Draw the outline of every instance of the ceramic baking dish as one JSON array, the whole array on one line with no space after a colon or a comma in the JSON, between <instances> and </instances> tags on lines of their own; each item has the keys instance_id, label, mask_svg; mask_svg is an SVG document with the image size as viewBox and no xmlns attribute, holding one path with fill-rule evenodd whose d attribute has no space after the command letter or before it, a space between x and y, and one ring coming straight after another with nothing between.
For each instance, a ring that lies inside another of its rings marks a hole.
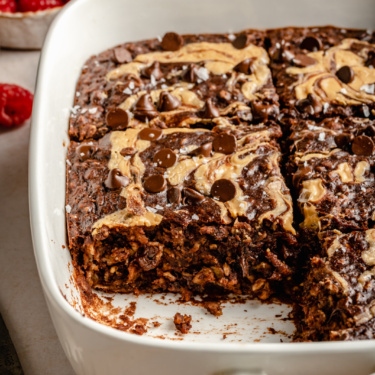
<instances>
[{"instance_id":1,"label":"ceramic baking dish","mask_svg":"<svg viewBox=\"0 0 375 375\"><path fill-rule=\"evenodd\" d=\"M277 27L291 25L321 25L332 24L344 27L370 28L375 27L374 0L314 0L285 1L271 0L203 0L199 1L165 0L77 0L68 4L56 18L46 38L41 57L33 112L30 154L30 204L32 233L37 264L50 313L65 352L77 374L84 375L151 374L210 375L218 374L317 375L368 375L375 371L375 340L356 342L316 343L289 343L293 326L287 318L289 307L276 304L262 305L254 301L223 305L223 316L217 318L198 306L178 304L172 296L97 295L103 302L101 306L84 311L77 286L74 280L70 257L66 244L65 217L65 159L68 142L67 131L69 114L72 106L76 82L85 60L92 55L120 43L163 35L166 31L189 32L227 32L250 28ZM134 301L136 308L132 319L147 318L147 332L141 336L107 326L103 321L113 322L131 305ZM193 327L188 335L178 335L173 325L173 317L176 312L191 314Z\"/></svg>"}]
</instances>

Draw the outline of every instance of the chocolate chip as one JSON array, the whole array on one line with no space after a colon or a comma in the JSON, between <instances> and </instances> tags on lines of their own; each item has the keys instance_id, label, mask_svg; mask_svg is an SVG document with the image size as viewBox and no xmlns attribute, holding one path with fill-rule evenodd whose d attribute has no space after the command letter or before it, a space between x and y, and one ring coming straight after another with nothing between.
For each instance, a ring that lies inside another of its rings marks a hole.
<instances>
[{"instance_id":1,"label":"chocolate chip","mask_svg":"<svg viewBox=\"0 0 375 375\"><path fill-rule=\"evenodd\" d=\"M251 39L250 35L245 33L241 33L232 41L232 45L237 49L242 49L246 47L251 43Z\"/></svg>"},{"instance_id":2,"label":"chocolate chip","mask_svg":"<svg viewBox=\"0 0 375 375\"><path fill-rule=\"evenodd\" d=\"M227 102L231 101L232 95L229 91L224 90L220 90L219 95L219 97Z\"/></svg>"},{"instance_id":3,"label":"chocolate chip","mask_svg":"<svg viewBox=\"0 0 375 375\"><path fill-rule=\"evenodd\" d=\"M192 203L198 203L202 201L205 197L204 195L195 190L191 188L185 188L183 189L184 199L185 203L187 199L189 201Z\"/></svg>"},{"instance_id":4,"label":"chocolate chip","mask_svg":"<svg viewBox=\"0 0 375 375\"><path fill-rule=\"evenodd\" d=\"M368 125L365 129L364 131L365 135L372 137L375 137L375 125Z\"/></svg>"},{"instance_id":5,"label":"chocolate chip","mask_svg":"<svg viewBox=\"0 0 375 375\"><path fill-rule=\"evenodd\" d=\"M167 199L169 203L174 204L179 204L181 201L181 192L179 188L175 187L171 187L167 192Z\"/></svg>"},{"instance_id":6,"label":"chocolate chip","mask_svg":"<svg viewBox=\"0 0 375 375\"><path fill-rule=\"evenodd\" d=\"M322 47L321 40L313 36L306 36L302 41L299 48L314 52L320 50Z\"/></svg>"},{"instance_id":7,"label":"chocolate chip","mask_svg":"<svg viewBox=\"0 0 375 375\"><path fill-rule=\"evenodd\" d=\"M355 137L352 143L352 152L357 155L364 156L371 156L374 152L374 147L375 147L374 143L370 137L363 135Z\"/></svg>"},{"instance_id":8,"label":"chocolate chip","mask_svg":"<svg viewBox=\"0 0 375 375\"><path fill-rule=\"evenodd\" d=\"M208 142L191 151L189 154L191 156L196 156L203 155L204 157L208 157L211 155L212 147L212 143L210 142Z\"/></svg>"},{"instance_id":9,"label":"chocolate chip","mask_svg":"<svg viewBox=\"0 0 375 375\"><path fill-rule=\"evenodd\" d=\"M122 175L121 171L119 169L115 168L111 170L110 171L104 183L107 188L110 189L117 189L122 187L126 187L129 184L130 180L127 176Z\"/></svg>"},{"instance_id":10,"label":"chocolate chip","mask_svg":"<svg viewBox=\"0 0 375 375\"><path fill-rule=\"evenodd\" d=\"M278 113L278 107L274 105L270 105L270 104L263 101L257 100L253 100L255 101L251 102L251 107L252 113L247 113L248 117L248 120L246 117L246 113L244 113L240 116L238 116L244 120L252 121L252 117L253 118L258 121L262 121L266 120L270 117L274 117L279 114Z\"/></svg>"},{"instance_id":11,"label":"chocolate chip","mask_svg":"<svg viewBox=\"0 0 375 375\"><path fill-rule=\"evenodd\" d=\"M132 56L131 54L126 48L122 47L116 47L114 50L114 58L116 62L121 64L126 62L127 63L132 61Z\"/></svg>"},{"instance_id":12,"label":"chocolate chip","mask_svg":"<svg viewBox=\"0 0 375 375\"><path fill-rule=\"evenodd\" d=\"M158 114L157 110L153 102L150 94L146 93L141 96L135 104L133 112L134 112L135 117L136 117L142 121L149 120L157 116Z\"/></svg>"},{"instance_id":13,"label":"chocolate chip","mask_svg":"<svg viewBox=\"0 0 375 375\"><path fill-rule=\"evenodd\" d=\"M126 147L120 150L120 154L125 157L125 156L129 156L133 155L138 151L135 148L131 147Z\"/></svg>"},{"instance_id":14,"label":"chocolate chip","mask_svg":"<svg viewBox=\"0 0 375 375\"><path fill-rule=\"evenodd\" d=\"M149 66L145 68L141 71L141 75L147 78L151 78L152 75L154 79L159 80L163 77L163 74L160 68L160 63L157 61L155 61Z\"/></svg>"},{"instance_id":15,"label":"chocolate chip","mask_svg":"<svg viewBox=\"0 0 375 375\"><path fill-rule=\"evenodd\" d=\"M269 50L269 54L271 58L272 61L277 62L282 62L283 54L282 48L279 44L275 46L271 46Z\"/></svg>"},{"instance_id":16,"label":"chocolate chip","mask_svg":"<svg viewBox=\"0 0 375 375\"><path fill-rule=\"evenodd\" d=\"M122 109L117 107L109 111L106 116L106 122L108 127L112 129L125 129L127 126L129 122L129 117L127 113L127 112Z\"/></svg>"},{"instance_id":17,"label":"chocolate chip","mask_svg":"<svg viewBox=\"0 0 375 375\"><path fill-rule=\"evenodd\" d=\"M296 102L296 105L299 110L308 114L313 115L317 113L320 113L323 109L321 102L312 95L309 93L305 99L302 99Z\"/></svg>"},{"instance_id":18,"label":"chocolate chip","mask_svg":"<svg viewBox=\"0 0 375 375\"><path fill-rule=\"evenodd\" d=\"M85 161L85 160L89 159L96 150L96 149L97 148L92 145L85 143L83 143L77 147L76 152L78 154L81 161Z\"/></svg>"},{"instance_id":19,"label":"chocolate chip","mask_svg":"<svg viewBox=\"0 0 375 375\"><path fill-rule=\"evenodd\" d=\"M157 193L163 191L166 187L166 182L165 178L161 175L152 175L148 177L144 181L143 185L146 191L150 193Z\"/></svg>"},{"instance_id":20,"label":"chocolate chip","mask_svg":"<svg viewBox=\"0 0 375 375\"><path fill-rule=\"evenodd\" d=\"M155 153L154 157L153 158L153 162L157 164L157 166L161 167L166 168L172 167L176 162L177 161L177 157L173 150L169 148L164 148Z\"/></svg>"},{"instance_id":21,"label":"chocolate chip","mask_svg":"<svg viewBox=\"0 0 375 375\"><path fill-rule=\"evenodd\" d=\"M215 118L220 116L220 114L218 108L213 104L211 99L207 99L204 107L202 111L201 112L201 116L204 118Z\"/></svg>"},{"instance_id":22,"label":"chocolate chip","mask_svg":"<svg viewBox=\"0 0 375 375\"><path fill-rule=\"evenodd\" d=\"M214 151L217 152L225 154L230 154L236 151L236 138L232 135L223 133L216 136L213 141L212 146Z\"/></svg>"},{"instance_id":23,"label":"chocolate chip","mask_svg":"<svg viewBox=\"0 0 375 375\"><path fill-rule=\"evenodd\" d=\"M350 83L353 79L354 77L354 73L352 69L348 66L342 66L337 72L336 70L336 75L342 82L346 84Z\"/></svg>"},{"instance_id":24,"label":"chocolate chip","mask_svg":"<svg viewBox=\"0 0 375 375\"><path fill-rule=\"evenodd\" d=\"M236 193L236 188L234 184L229 180L225 179L222 179L215 181L211 188L211 195L213 198L218 200L222 202L226 202L234 198Z\"/></svg>"},{"instance_id":25,"label":"chocolate chip","mask_svg":"<svg viewBox=\"0 0 375 375\"><path fill-rule=\"evenodd\" d=\"M265 37L264 40L264 48L267 50L271 47L272 43L270 37Z\"/></svg>"},{"instance_id":26,"label":"chocolate chip","mask_svg":"<svg viewBox=\"0 0 375 375\"><path fill-rule=\"evenodd\" d=\"M157 140L161 137L162 133L162 130L157 128L143 128L138 134L138 138L142 140L153 141Z\"/></svg>"},{"instance_id":27,"label":"chocolate chip","mask_svg":"<svg viewBox=\"0 0 375 375\"><path fill-rule=\"evenodd\" d=\"M313 58L309 56L302 54L297 54L292 60L294 65L301 67L305 67L316 64L317 61Z\"/></svg>"},{"instance_id":28,"label":"chocolate chip","mask_svg":"<svg viewBox=\"0 0 375 375\"><path fill-rule=\"evenodd\" d=\"M162 245L156 242L156 246L154 242L149 241L147 245L142 246L143 250L143 252L139 251L139 255L140 255L137 260L139 264L139 265L145 272L150 271L156 268L160 263L163 256L163 249Z\"/></svg>"},{"instance_id":29,"label":"chocolate chip","mask_svg":"<svg viewBox=\"0 0 375 375\"><path fill-rule=\"evenodd\" d=\"M163 50L168 51L176 51L180 49L182 47L184 42L182 36L176 33L172 32L167 32L164 36L161 42L161 46Z\"/></svg>"},{"instance_id":30,"label":"chocolate chip","mask_svg":"<svg viewBox=\"0 0 375 375\"><path fill-rule=\"evenodd\" d=\"M179 107L181 104L180 100L175 96L166 91L162 91L160 95L159 100L159 105L158 107L159 111L163 112L167 111L171 111Z\"/></svg>"},{"instance_id":31,"label":"chocolate chip","mask_svg":"<svg viewBox=\"0 0 375 375\"><path fill-rule=\"evenodd\" d=\"M375 51L369 51L368 54L365 64L366 67L371 67L375 68Z\"/></svg>"},{"instance_id":32,"label":"chocolate chip","mask_svg":"<svg viewBox=\"0 0 375 375\"><path fill-rule=\"evenodd\" d=\"M197 72L199 68L196 64L190 64L186 70L184 72L182 76L183 80L190 83L196 83L199 78Z\"/></svg>"},{"instance_id":33,"label":"chocolate chip","mask_svg":"<svg viewBox=\"0 0 375 375\"><path fill-rule=\"evenodd\" d=\"M252 65L254 61L254 60L250 58L249 58L242 61L236 65L234 66L233 70L237 72L243 73L247 75L253 74L252 73Z\"/></svg>"},{"instance_id":34,"label":"chocolate chip","mask_svg":"<svg viewBox=\"0 0 375 375\"><path fill-rule=\"evenodd\" d=\"M351 139L349 134L345 134L339 134L334 137L334 140L336 144L338 147L343 149L344 148L349 144Z\"/></svg>"}]
</instances>

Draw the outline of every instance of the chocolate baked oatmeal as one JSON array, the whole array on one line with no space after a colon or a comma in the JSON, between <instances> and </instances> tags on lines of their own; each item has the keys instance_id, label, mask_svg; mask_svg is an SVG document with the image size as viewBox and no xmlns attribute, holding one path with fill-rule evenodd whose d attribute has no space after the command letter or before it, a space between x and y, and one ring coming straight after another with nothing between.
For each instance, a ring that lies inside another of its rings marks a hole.
<instances>
[{"instance_id":1,"label":"chocolate baked oatmeal","mask_svg":"<svg viewBox=\"0 0 375 375\"><path fill-rule=\"evenodd\" d=\"M72 115L70 119L69 134L72 139L81 141L86 139L99 138L109 131L135 127L146 122L155 127L189 127L191 122L200 119L204 122L220 116L230 117L235 121L262 121L278 116L278 100L268 65L269 56L263 47L264 31L249 31L237 34L205 35L180 35L168 32L162 39L154 39L136 43L127 43L104 52L89 59L83 69L78 82Z\"/></svg>"},{"instance_id":2,"label":"chocolate baked oatmeal","mask_svg":"<svg viewBox=\"0 0 375 375\"><path fill-rule=\"evenodd\" d=\"M375 229L364 231L354 231L347 234L343 234L337 231L328 232L321 235L321 254L313 257L310 261L311 265L310 270L303 284L303 292L300 299L296 302L294 310L296 326L295 341L325 341L375 339L375 296L374 292L375 282L374 266L375 262Z\"/></svg>"},{"instance_id":3,"label":"chocolate baked oatmeal","mask_svg":"<svg viewBox=\"0 0 375 375\"><path fill-rule=\"evenodd\" d=\"M295 341L347 340L374 338L375 327L373 286L375 201L375 34L369 31L327 27L314 28L287 28L268 30L247 30L237 33L182 35L170 32L159 38L119 45L91 57L84 66L78 81L69 126L70 143L67 158L66 210L69 247L77 273L84 277L89 287L113 293L143 293L166 292L180 293L186 302L194 295L217 297L241 295L266 301L288 297L296 325Z\"/></svg>"},{"instance_id":4,"label":"chocolate baked oatmeal","mask_svg":"<svg viewBox=\"0 0 375 375\"><path fill-rule=\"evenodd\" d=\"M69 155L67 203L71 208L68 216L69 240L74 259L81 265L91 286L114 292L129 292L137 290L145 292L162 291L207 293L212 289L221 292L255 295L262 299L269 298L278 284L291 278L294 255L291 249L296 244L291 198L279 168L280 151L275 141L281 134L280 128L272 123L265 125L230 125L223 117L212 123L213 129L195 128L129 128L123 131L114 131L97 141L70 144Z\"/></svg>"},{"instance_id":5,"label":"chocolate baked oatmeal","mask_svg":"<svg viewBox=\"0 0 375 375\"><path fill-rule=\"evenodd\" d=\"M326 119L318 123L311 120L300 120L290 128L292 132L289 138L291 152L288 167L291 183L296 194L296 202L302 214L302 220L301 227L318 232L335 229L345 232L356 230L366 230L374 226L375 214L375 177L374 173L375 161L375 145L373 141L375 134L375 120L349 117L344 119L336 117Z\"/></svg>"},{"instance_id":6,"label":"chocolate baked oatmeal","mask_svg":"<svg viewBox=\"0 0 375 375\"><path fill-rule=\"evenodd\" d=\"M272 30L268 32L269 51L272 61L273 77L284 113L288 116L321 119L328 116L350 116L375 117L375 69L375 37L372 31L344 29L329 27L321 28L301 28L297 29L289 28Z\"/></svg>"}]
</instances>

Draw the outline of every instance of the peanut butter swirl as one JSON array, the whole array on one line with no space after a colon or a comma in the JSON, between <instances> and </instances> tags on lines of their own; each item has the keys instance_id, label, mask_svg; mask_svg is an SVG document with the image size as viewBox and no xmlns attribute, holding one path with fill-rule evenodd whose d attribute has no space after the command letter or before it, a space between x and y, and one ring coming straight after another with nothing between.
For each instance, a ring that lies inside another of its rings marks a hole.
<instances>
[{"instance_id":1,"label":"peanut butter swirl","mask_svg":"<svg viewBox=\"0 0 375 375\"><path fill-rule=\"evenodd\" d=\"M363 285L370 279L375 277L375 229L370 229L361 234L364 238L363 244L364 248L361 252L361 258L364 263L368 268L360 274L358 278L358 282ZM336 232L332 243L327 247L326 254L330 260L340 252L346 251L345 246L345 242L347 239L348 235L340 232ZM345 293L349 293L349 289L348 282L337 272L330 270L335 279L341 284L343 288ZM375 313L375 309L373 312Z\"/></svg>"},{"instance_id":2,"label":"peanut butter swirl","mask_svg":"<svg viewBox=\"0 0 375 375\"><path fill-rule=\"evenodd\" d=\"M120 226L134 226L138 225L151 226L159 224L168 210L183 210L186 204L182 201L172 206L166 198L167 188L185 189L187 180L192 181L188 187L196 195L216 206L223 224L229 224L239 217L246 217L251 221L256 220L260 226L264 219L281 226L287 231L294 234L291 197L280 173L278 164L280 156L279 150L271 144L272 130L264 127L255 132L246 127L239 128L228 124L223 125L226 119L222 119L215 132L204 129L176 128L162 129L159 142L172 144L172 139L185 139L186 146L179 149L171 147L168 152L176 154L176 162L160 172L166 181L166 188L153 195L144 188L144 181L150 174L150 169L155 167L144 155L154 150L156 142L140 139L139 134L143 129L130 128L123 131L116 131L111 133L111 156L108 166L110 170L116 169L129 178L129 183L121 189L121 196L126 198L127 204L126 208L101 218L93 226L93 235L104 225L109 227ZM247 189L246 173L250 165L255 171L257 163L266 158L267 168L271 172L266 179L258 182L262 189L262 200L269 203L256 205L246 193ZM234 134L236 141L236 149L231 153L212 150L211 155L195 153L206 137L208 142L224 132ZM214 183L223 179L234 185L235 192L232 198L223 202L210 195ZM160 203L152 204L145 203L150 195L160 199ZM134 149L132 156L122 156L121 149Z\"/></svg>"},{"instance_id":3,"label":"peanut butter swirl","mask_svg":"<svg viewBox=\"0 0 375 375\"><path fill-rule=\"evenodd\" d=\"M162 121L168 124L171 117L175 119L179 113L194 112L200 112L204 110L206 104L199 89L200 85L207 83L211 91L216 87L222 87L222 96L229 95L227 105L216 108L217 114L210 117L224 116L231 112L250 112L248 102L264 98L272 94L262 89L272 84L271 72L268 67L269 57L264 49L251 44L242 49L234 48L231 43L218 43L200 42L187 44L176 51L154 52L137 55L133 61L123 64L108 72L106 76L108 81L118 81L124 76L131 77L138 82L142 82L142 73L156 64L171 64L171 70L164 75L157 76L151 75L150 84L142 85L133 90L127 89L128 96L119 106L122 110L132 113L141 97L146 94L150 95L155 107L160 107L160 95L164 92L171 94L180 104L175 108L171 108L167 111L163 111L148 119L151 124L157 121ZM183 79L189 70L193 68L195 79L190 82ZM139 118L131 116L128 126L133 128L139 124ZM179 126L189 126L189 116L185 119L179 119ZM222 83L211 85L211 80L214 76L222 78ZM247 69L235 67L245 61L248 65ZM235 94L239 90L241 97Z\"/></svg>"},{"instance_id":4,"label":"peanut butter swirl","mask_svg":"<svg viewBox=\"0 0 375 375\"><path fill-rule=\"evenodd\" d=\"M249 58L253 58L252 65L252 69L255 73L245 76L249 76L248 80L262 84L269 78L270 72L267 66L269 59L266 51L262 48L251 44L242 49L236 49L229 43L214 43L203 42L188 44L177 51L171 52L153 52L138 55L131 63L124 64L109 72L107 75L107 80L113 80L130 73L136 76L140 75L141 70L157 61L161 63L193 63L204 62L204 66L210 73L218 75L230 73L237 64Z\"/></svg>"},{"instance_id":5,"label":"peanut butter swirl","mask_svg":"<svg viewBox=\"0 0 375 375\"><path fill-rule=\"evenodd\" d=\"M366 231L366 236L365 238L368 244L368 248L362 252L362 258L365 263L369 266L375 266L375 230L373 229L369 229L371 230Z\"/></svg>"},{"instance_id":6,"label":"peanut butter swirl","mask_svg":"<svg viewBox=\"0 0 375 375\"><path fill-rule=\"evenodd\" d=\"M329 171L324 175L317 178L311 178L302 182L298 202L301 209L304 215L304 220L301 225L306 228L317 229L321 229L321 221L330 216L334 216L335 212L325 214L317 211L322 203L323 207L325 201L329 201L333 199L337 202L334 209L337 210L348 205L357 196L364 194L366 188L371 182L371 176L367 176L370 169L370 163L365 160L355 161L351 160L349 164L347 161L339 161L336 167ZM343 157L342 153L339 149L335 149L330 152L320 153L312 153L304 155L297 159L307 167L310 165L313 166L317 161L326 159L332 166L332 159ZM334 198L334 193L332 190L332 181L336 181L335 184L345 186L347 190L346 194L339 194Z\"/></svg>"},{"instance_id":7,"label":"peanut butter swirl","mask_svg":"<svg viewBox=\"0 0 375 375\"><path fill-rule=\"evenodd\" d=\"M365 42L353 39L344 39L341 43L325 51L321 51L311 52L306 55L316 62L304 67L290 67L285 71L290 75L296 76L296 82L290 88L294 90L297 100L302 100L311 95L322 103L345 105L351 105L370 104L375 101L375 68L365 64L369 50L374 48L375 46ZM343 76L338 73L344 67L352 72L352 77ZM355 50L360 52L354 52L353 44L356 46Z\"/></svg>"}]
</instances>

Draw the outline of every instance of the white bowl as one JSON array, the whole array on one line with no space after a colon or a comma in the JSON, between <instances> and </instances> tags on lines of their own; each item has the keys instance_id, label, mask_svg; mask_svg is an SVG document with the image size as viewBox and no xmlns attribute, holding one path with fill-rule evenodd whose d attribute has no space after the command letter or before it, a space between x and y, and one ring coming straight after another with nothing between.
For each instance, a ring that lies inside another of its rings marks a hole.
<instances>
[{"instance_id":1,"label":"white bowl","mask_svg":"<svg viewBox=\"0 0 375 375\"><path fill-rule=\"evenodd\" d=\"M41 11L33 12L22 12L10 13L0 12L0 47L16 49L41 49L50 24L61 9L61 7L57 7Z\"/></svg>"},{"instance_id":2,"label":"white bowl","mask_svg":"<svg viewBox=\"0 0 375 375\"><path fill-rule=\"evenodd\" d=\"M280 305L263 305L253 302L225 306L223 315L217 319L198 307L177 304L170 295L164 300L144 296L116 295L111 304L124 310L132 300L137 302L136 317L144 317L162 324L158 327L151 327L142 337L114 329L84 315L79 292L73 278L71 260L66 244L65 217L65 159L68 140L67 134L69 111L73 103L76 83L85 60L92 55L126 41L131 41L163 35L166 31L189 32L224 32L252 28L276 27L290 25L318 25L333 24L341 26L368 28L375 26L373 14L373 0L302 0L298 1L260 0L202 0L198 2L179 0L81 0L69 4L57 17L49 31L42 51L33 110L30 152L30 205L32 233L36 260L50 313L63 348L75 371L80 375L155 374L204 375L224 373L230 374L347 375L368 375L375 370L375 340L355 342L303 343L286 342L294 327L285 320L274 318L276 314L288 315L288 307ZM172 321L175 312L188 313L194 318L192 332L183 336L176 336ZM274 328L279 334L267 333L268 326Z\"/></svg>"}]
</instances>

